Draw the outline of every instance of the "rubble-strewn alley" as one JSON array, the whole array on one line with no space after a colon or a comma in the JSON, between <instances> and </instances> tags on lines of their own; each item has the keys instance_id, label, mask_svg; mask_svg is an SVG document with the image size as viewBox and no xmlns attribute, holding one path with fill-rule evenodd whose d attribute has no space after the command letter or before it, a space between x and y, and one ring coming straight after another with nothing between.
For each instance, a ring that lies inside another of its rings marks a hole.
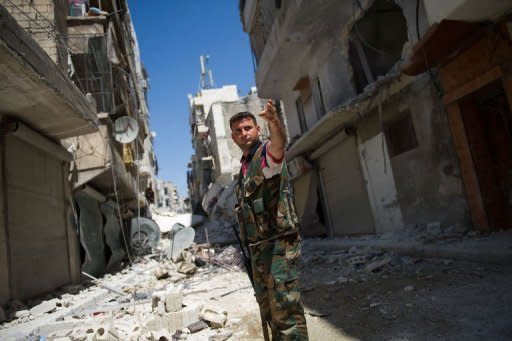
<instances>
[{"instance_id":1,"label":"rubble-strewn alley","mask_svg":"<svg viewBox=\"0 0 512 341\"><path fill-rule=\"evenodd\" d=\"M0 341L223 341L462 340L512 340L512 0L242 0L235 1L103 0L0 0Z\"/></svg>"},{"instance_id":2,"label":"rubble-strewn alley","mask_svg":"<svg viewBox=\"0 0 512 341\"><path fill-rule=\"evenodd\" d=\"M304 241L301 268L301 288L311 340L408 340L431 339L458 340L477 339L508 340L512 334L510 319L512 270L510 264L497 264L404 255L373 246L351 246L365 241L369 245L378 245L385 237L368 237L356 239L308 239ZM152 254L144 256L120 272L83 285L67 286L41 300L11 301L8 311L2 312L9 321L0 326L0 340L262 340L258 308L249 280L243 268L242 254L232 245L221 248L208 248L206 244L193 244L172 261L166 255L173 239L163 238ZM511 233L477 236L466 232L449 230L439 234L417 231L386 238L403 242L414 237L428 242L444 241L469 245L501 245L512 238Z\"/></svg>"}]
</instances>

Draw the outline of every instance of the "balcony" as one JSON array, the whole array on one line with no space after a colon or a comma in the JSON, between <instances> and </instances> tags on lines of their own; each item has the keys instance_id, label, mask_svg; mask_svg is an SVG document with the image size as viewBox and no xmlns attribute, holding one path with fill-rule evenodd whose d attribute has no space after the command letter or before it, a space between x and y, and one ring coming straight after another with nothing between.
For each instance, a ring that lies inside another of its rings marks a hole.
<instances>
[{"instance_id":1,"label":"balcony","mask_svg":"<svg viewBox=\"0 0 512 341\"><path fill-rule=\"evenodd\" d=\"M46 53L32 38L29 33L22 29L4 7L0 6L0 73L2 77L0 84L0 112L19 119L38 132L55 140L87 133L91 133L97 130L98 121L95 110L80 91L71 81L64 71L59 68Z\"/></svg>"}]
</instances>

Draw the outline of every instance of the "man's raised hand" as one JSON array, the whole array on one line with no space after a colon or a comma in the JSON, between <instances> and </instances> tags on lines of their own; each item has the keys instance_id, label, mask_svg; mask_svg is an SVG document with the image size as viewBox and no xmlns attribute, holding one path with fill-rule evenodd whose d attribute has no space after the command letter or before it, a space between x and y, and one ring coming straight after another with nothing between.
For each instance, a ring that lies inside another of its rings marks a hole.
<instances>
[{"instance_id":1,"label":"man's raised hand","mask_svg":"<svg viewBox=\"0 0 512 341\"><path fill-rule=\"evenodd\" d=\"M266 104L265 105L264 110L259 113L259 116L269 123L274 122L276 122L278 118L277 114L276 109L272 101L273 100L268 100Z\"/></svg>"}]
</instances>

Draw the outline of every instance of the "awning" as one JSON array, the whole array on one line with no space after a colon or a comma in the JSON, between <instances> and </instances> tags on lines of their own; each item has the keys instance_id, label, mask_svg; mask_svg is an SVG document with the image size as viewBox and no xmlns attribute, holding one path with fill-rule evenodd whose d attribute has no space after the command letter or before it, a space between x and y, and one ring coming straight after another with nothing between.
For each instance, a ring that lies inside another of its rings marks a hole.
<instances>
[{"instance_id":1,"label":"awning","mask_svg":"<svg viewBox=\"0 0 512 341\"><path fill-rule=\"evenodd\" d=\"M432 67L444 64L454 55L463 48L469 45L468 43L479 37L482 31L483 23L474 23L452 20L444 20L437 24L431 27L414 47L412 56L409 60L402 68L403 73L411 76L420 74Z\"/></svg>"}]
</instances>

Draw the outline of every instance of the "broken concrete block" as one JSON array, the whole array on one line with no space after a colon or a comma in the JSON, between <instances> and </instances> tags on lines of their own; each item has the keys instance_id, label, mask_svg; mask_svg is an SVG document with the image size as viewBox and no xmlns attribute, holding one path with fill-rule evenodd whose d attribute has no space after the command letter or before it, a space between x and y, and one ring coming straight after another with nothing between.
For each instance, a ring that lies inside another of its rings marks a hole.
<instances>
[{"instance_id":1,"label":"broken concrete block","mask_svg":"<svg viewBox=\"0 0 512 341\"><path fill-rule=\"evenodd\" d=\"M221 330L223 331L219 331L215 334L210 336L208 340L211 341L224 341L228 339L233 335L232 331L228 330Z\"/></svg>"},{"instance_id":2,"label":"broken concrete block","mask_svg":"<svg viewBox=\"0 0 512 341\"><path fill-rule=\"evenodd\" d=\"M165 314L166 312L165 306L165 302L164 301L160 301L157 303L157 307L156 312L161 315Z\"/></svg>"},{"instance_id":3,"label":"broken concrete block","mask_svg":"<svg viewBox=\"0 0 512 341\"><path fill-rule=\"evenodd\" d=\"M170 277L169 271L168 270L161 267L160 267L155 270L155 276L158 280L165 279L169 277Z\"/></svg>"},{"instance_id":4,"label":"broken concrete block","mask_svg":"<svg viewBox=\"0 0 512 341\"><path fill-rule=\"evenodd\" d=\"M170 291L172 292L166 292L165 297L165 307L167 312L177 312L181 310L182 308L183 301L183 297L179 292L175 291Z\"/></svg>"},{"instance_id":5,"label":"broken concrete block","mask_svg":"<svg viewBox=\"0 0 512 341\"><path fill-rule=\"evenodd\" d=\"M197 266L196 268L195 264L191 263L182 262L178 268L178 270L176 270L180 273L187 274L192 274L196 272L197 270Z\"/></svg>"},{"instance_id":6,"label":"broken concrete block","mask_svg":"<svg viewBox=\"0 0 512 341\"><path fill-rule=\"evenodd\" d=\"M357 256L347 259L347 263L353 266L360 265L360 264L364 264L366 261L366 257L364 256Z\"/></svg>"},{"instance_id":7,"label":"broken concrete block","mask_svg":"<svg viewBox=\"0 0 512 341\"><path fill-rule=\"evenodd\" d=\"M390 257L386 257L384 258L376 261L369 264L365 267L365 271L369 273L370 273L378 269L391 262L391 258Z\"/></svg>"},{"instance_id":8,"label":"broken concrete block","mask_svg":"<svg viewBox=\"0 0 512 341\"><path fill-rule=\"evenodd\" d=\"M160 313L159 310L159 305L162 305L164 310L163 312L165 312L165 292L163 291L155 291L152 295L152 311L155 312Z\"/></svg>"},{"instance_id":9,"label":"broken concrete block","mask_svg":"<svg viewBox=\"0 0 512 341\"><path fill-rule=\"evenodd\" d=\"M200 320L198 321L193 323L187 326L187 328L190 332L191 333L195 333L202 330L206 328L208 328L208 326L204 321Z\"/></svg>"},{"instance_id":10,"label":"broken concrete block","mask_svg":"<svg viewBox=\"0 0 512 341\"><path fill-rule=\"evenodd\" d=\"M155 330L166 329L172 331L179 329L191 324L199 319L199 309L195 307L188 307L178 312L167 312L161 315L155 315L152 319L147 322L146 326L147 330Z\"/></svg>"},{"instance_id":11,"label":"broken concrete block","mask_svg":"<svg viewBox=\"0 0 512 341\"><path fill-rule=\"evenodd\" d=\"M18 318L22 318L30 316L30 312L27 310L20 310L15 313L15 317Z\"/></svg>"},{"instance_id":12,"label":"broken concrete block","mask_svg":"<svg viewBox=\"0 0 512 341\"><path fill-rule=\"evenodd\" d=\"M227 312L223 311L219 311L218 309L211 307L206 307L201 311L200 318L205 321L209 325L214 328L223 328L227 320Z\"/></svg>"},{"instance_id":13,"label":"broken concrete block","mask_svg":"<svg viewBox=\"0 0 512 341\"><path fill-rule=\"evenodd\" d=\"M183 319L183 327L187 326L200 319L199 318L200 307L196 306L190 306L181 310L181 312Z\"/></svg>"},{"instance_id":14,"label":"broken concrete block","mask_svg":"<svg viewBox=\"0 0 512 341\"><path fill-rule=\"evenodd\" d=\"M40 316L46 313L54 312L57 308L58 299L53 299L51 300L45 301L40 304L35 306L29 310L30 314L34 316Z\"/></svg>"}]
</instances>

